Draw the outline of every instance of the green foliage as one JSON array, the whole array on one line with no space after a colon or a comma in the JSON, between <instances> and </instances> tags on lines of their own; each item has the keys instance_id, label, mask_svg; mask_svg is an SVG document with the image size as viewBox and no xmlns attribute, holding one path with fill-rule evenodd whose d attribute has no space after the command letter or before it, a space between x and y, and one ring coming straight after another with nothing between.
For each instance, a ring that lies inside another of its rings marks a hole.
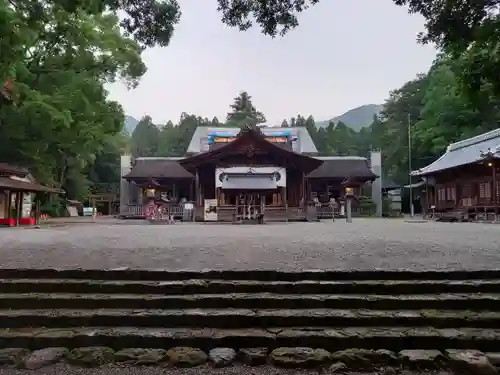
<instances>
[{"instance_id":1,"label":"green foliage","mask_svg":"<svg viewBox=\"0 0 500 375\"><path fill-rule=\"evenodd\" d=\"M103 153L109 139L122 131L124 116L122 108L117 102L110 101L104 84L119 80L134 88L146 70L141 58L142 48L138 43L122 34L118 17L113 13L84 8L91 3L66 3L55 0L42 3L25 0L13 0L0 4L0 45L2 53L2 63L0 67L0 82L7 77L13 80L14 105L0 107L0 160L29 168L39 182L66 189L70 198L83 196L88 189L89 179L87 174L90 167L99 163L98 157Z\"/></svg>"},{"instance_id":2,"label":"green foliage","mask_svg":"<svg viewBox=\"0 0 500 375\"><path fill-rule=\"evenodd\" d=\"M130 143L131 147L132 155L136 157L139 156L154 156L158 150L158 146L160 130L154 125L150 116L144 116L139 122L132 133Z\"/></svg>"},{"instance_id":3,"label":"green foliage","mask_svg":"<svg viewBox=\"0 0 500 375\"><path fill-rule=\"evenodd\" d=\"M299 13L311 6L319 2L319 0L288 0L274 1L271 6L268 3L256 0L240 0L236 1L228 0L218 0L219 5L218 10L222 12L222 21L226 24L232 27L237 27L243 31L247 30L251 27L253 22L257 23L261 28L263 33L270 36L283 35L298 25L297 13Z\"/></svg>"},{"instance_id":4,"label":"green foliage","mask_svg":"<svg viewBox=\"0 0 500 375\"><path fill-rule=\"evenodd\" d=\"M66 201L62 199L56 198L53 199L45 203L40 206L40 213L42 214L46 214L50 217L62 217L66 216L67 212L66 207Z\"/></svg>"},{"instance_id":5,"label":"green foliage","mask_svg":"<svg viewBox=\"0 0 500 375\"><path fill-rule=\"evenodd\" d=\"M227 119L226 126L234 127L253 126L266 122L266 119L264 115L256 109L252 102L251 96L246 92L241 92L240 95L234 98L234 103L230 105L232 111L227 114Z\"/></svg>"}]
</instances>

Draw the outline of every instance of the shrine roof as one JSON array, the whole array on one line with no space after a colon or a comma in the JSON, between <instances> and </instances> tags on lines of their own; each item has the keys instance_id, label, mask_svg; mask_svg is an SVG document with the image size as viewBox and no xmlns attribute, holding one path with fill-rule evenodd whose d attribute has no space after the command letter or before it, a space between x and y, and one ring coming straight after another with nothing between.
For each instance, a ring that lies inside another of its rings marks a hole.
<instances>
[{"instance_id":1,"label":"shrine roof","mask_svg":"<svg viewBox=\"0 0 500 375\"><path fill-rule=\"evenodd\" d=\"M484 153L490 152L500 158L500 129L496 129L489 132L451 144L447 148L444 154L434 162L418 170L412 171L412 175L417 176L427 175L439 172L445 170L481 161L484 157Z\"/></svg>"}]
</instances>

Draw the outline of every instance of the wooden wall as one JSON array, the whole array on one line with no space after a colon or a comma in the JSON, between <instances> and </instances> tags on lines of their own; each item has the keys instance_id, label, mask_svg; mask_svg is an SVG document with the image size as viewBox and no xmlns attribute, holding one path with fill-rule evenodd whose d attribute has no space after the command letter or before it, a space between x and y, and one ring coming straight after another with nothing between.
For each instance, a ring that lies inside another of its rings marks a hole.
<instances>
[{"instance_id":1,"label":"wooden wall","mask_svg":"<svg viewBox=\"0 0 500 375\"><path fill-rule=\"evenodd\" d=\"M471 208L481 206L499 205L500 201L500 170L498 162L489 166L487 162L482 162L461 167L435 174L435 186L428 188L426 194L429 198L428 206L435 205L438 210L445 210ZM496 181L493 181L494 169L495 167Z\"/></svg>"}]
</instances>

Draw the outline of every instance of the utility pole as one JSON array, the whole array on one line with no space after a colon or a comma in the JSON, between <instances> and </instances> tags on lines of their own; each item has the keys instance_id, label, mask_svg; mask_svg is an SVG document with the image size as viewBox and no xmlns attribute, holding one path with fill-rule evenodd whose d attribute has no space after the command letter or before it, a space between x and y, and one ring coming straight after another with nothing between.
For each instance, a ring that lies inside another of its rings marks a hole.
<instances>
[{"instance_id":1,"label":"utility pole","mask_svg":"<svg viewBox=\"0 0 500 375\"><path fill-rule=\"evenodd\" d=\"M412 182L411 174L412 170L412 163L411 161L412 157L411 146L412 142L411 133L411 114L408 114L408 166L409 172L408 170L409 186L409 192L410 214L410 218L413 219L414 215L413 193Z\"/></svg>"}]
</instances>

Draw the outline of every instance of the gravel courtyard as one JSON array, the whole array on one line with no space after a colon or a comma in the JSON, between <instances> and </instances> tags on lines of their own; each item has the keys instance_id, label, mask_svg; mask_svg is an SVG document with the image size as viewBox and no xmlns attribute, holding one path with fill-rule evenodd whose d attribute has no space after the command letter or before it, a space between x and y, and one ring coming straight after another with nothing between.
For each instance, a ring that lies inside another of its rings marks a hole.
<instances>
[{"instance_id":1,"label":"gravel courtyard","mask_svg":"<svg viewBox=\"0 0 500 375\"><path fill-rule=\"evenodd\" d=\"M500 268L500 225L464 223L409 223L402 220L366 219L356 219L350 225L343 221L314 223L286 223L263 225L178 224L174 225L153 225L122 222L121 224L103 223L74 224L42 229L0 229L0 268L115 268L119 267L179 269L286 269L290 270L318 268L325 269L448 269L485 269Z\"/></svg>"}]
</instances>

